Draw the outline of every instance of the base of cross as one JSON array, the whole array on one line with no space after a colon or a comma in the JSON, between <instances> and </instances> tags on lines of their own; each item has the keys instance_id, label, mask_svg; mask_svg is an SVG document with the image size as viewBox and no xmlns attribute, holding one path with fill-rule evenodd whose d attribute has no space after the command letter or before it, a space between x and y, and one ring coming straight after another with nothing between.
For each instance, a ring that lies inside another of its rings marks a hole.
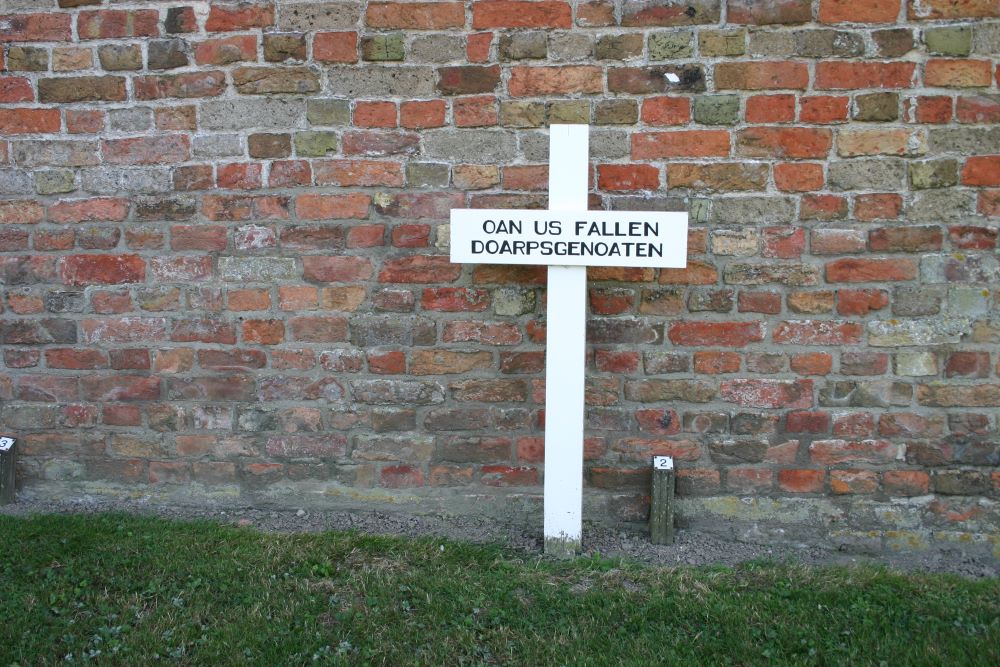
<instances>
[{"instance_id":1,"label":"base of cross","mask_svg":"<svg viewBox=\"0 0 1000 667\"><path fill-rule=\"evenodd\" d=\"M558 558L571 558L579 554L581 550L581 541L580 537L561 536L554 536L546 535L544 541L544 553L548 556Z\"/></svg>"}]
</instances>

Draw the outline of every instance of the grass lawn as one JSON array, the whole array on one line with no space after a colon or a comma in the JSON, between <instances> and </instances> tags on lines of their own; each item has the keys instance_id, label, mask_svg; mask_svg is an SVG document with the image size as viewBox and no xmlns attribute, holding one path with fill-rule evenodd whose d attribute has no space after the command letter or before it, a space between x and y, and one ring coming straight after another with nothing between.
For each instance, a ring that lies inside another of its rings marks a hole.
<instances>
[{"instance_id":1,"label":"grass lawn","mask_svg":"<svg viewBox=\"0 0 1000 667\"><path fill-rule=\"evenodd\" d=\"M116 515L0 517L0 665L78 664L305 665L319 664L440 665L702 665L877 664L1000 665L1000 580L971 581L944 575L906 575L873 568L812 568L755 563L736 568L662 568L595 559L552 562L491 547L472 546L432 539L408 540L343 533L276 535L204 522L189 523Z\"/></svg>"}]
</instances>

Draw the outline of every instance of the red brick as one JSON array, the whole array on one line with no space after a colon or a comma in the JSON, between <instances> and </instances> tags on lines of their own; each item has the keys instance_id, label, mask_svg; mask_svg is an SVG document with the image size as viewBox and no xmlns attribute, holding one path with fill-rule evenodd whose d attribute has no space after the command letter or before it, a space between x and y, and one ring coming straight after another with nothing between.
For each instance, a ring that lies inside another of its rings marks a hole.
<instances>
[{"instance_id":1,"label":"red brick","mask_svg":"<svg viewBox=\"0 0 1000 667\"><path fill-rule=\"evenodd\" d=\"M511 69L508 87L510 95L515 97L532 96L599 93L603 91L603 72L600 67L587 65L577 65L573 66L545 66L539 67L517 66ZM504 0L492 0L491 2L478 4L505 4Z\"/></svg>"},{"instance_id":2,"label":"red brick","mask_svg":"<svg viewBox=\"0 0 1000 667\"><path fill-rule=\"evenodd\" d=\"M492 126L496 125L498 121L497 100L494 96L488 95L484 96L471 97L456 99L453 103L453 119L456 127L469 127Z\"/></svg>"},{"instance_id":3,"label":"red brick","mask_svg":"<svg viewBox=\"0 0 1000 667\"><path fill-rule=\"evenodd\" d=\"M270 4L257 4L241 3L230 5L212 4L206 24L205 29L210 32L225 32L249 30L255 28L264 28L274 25L274 7Z\"/></svg>"},{"instance_id":4,"label":"red brick","mask_svg":"<svg viewBox=\"0 0 1000 667\"><path fill-rule=\"evenodd\" d=\"M358 37L357 32L320 32L315 35L313 43L313 59L320 62L355 63L358 62Z\"/></svg>"},{"instance_id":5,"label":"red brick","mask_svg":"<svg viewBox=\"0 0 1000 667\"><path fill-rule=\"evenodd\" d=\"M490 303L490 295L488 291L468 288L428 288L423 290L421 300L421 306L426 310L445 312L481 312L486 310Z\"/></svg>"},{"instance_id":6,"label":"red brick","mask_svg":"<svg viewBox=\"0 0 1000 667\"><path fill-rule=\"evenodd\" d=\"M402 166L399 162L392 162L358 159L348 160L319 160L312 162L317 185L336 185L350 187L402 187L404 180Z\"/></svg>"},{"instance_id":7,"label":"red brick","mask_svg":"<svg viewBox=\"0 0 1000 667\"><path fill-rule=\"evenodd\" d=\"M738 312L752 312L768 314L776 314L780 312L781 308L782 299L780 294L775 292L756 292L740 291L738 298Z\"/></svg>"},{"instance_id":8,"label":"red brick","mask_svg":"<svg viewBox=\"0 0 1000 667\"><path fill-rule=\"evenodd\" d=\"M480 471L481 475L480 482L485 486L505 487L512 486L537 486L539 482L538 469L522 466L517 467L501 465L483 465ZM480 4L494 4L490 2Z\"/></svg>"},{"instance_id":9,"label":"red brick","mask_svg":"<svg viewBox=\"0 0 1000 667\"><path fill-rule=\"evenodd\" d=\"M236 330L234 324L226 321L209 318L195 318L189 319L172 320L170 340L174 342L189 342L216 343L226 345L232 345L236 343Z\"/></svg>"},{"instance_id":10,"label":"red brick","mask_svg":"<svg viewBox=\"0 0 1000 667\"><path fill-rule=\"evenodd\" d=\"M833 220L847 218L848 202L846 198L838 195L829 195L809 194L801 197L800 210L800 219L805 220Z\"/></svg>"},{"instance_id":11,"label":"red brick","mask_svg":"<svg viewBox=\"0 0 1000 667\"><path fill-rule=\"evenodd\" d=\"M897 446L885 440L872 440L850 441L836 439L834 440L816 440L809 447L810 459L815 463L822 465L838 465L844 463L888 463L896 459Z\"/></svg>"},{"instance_id":12,"label":"red brick","mask_svg":"<svg viewBox=\"0 0 1000 667\"><path fill-rule=\"evenodd\" d=\"M438 69L438 78L437 87L440 92L446 95L473 95L479 93L492 93L500 84L500 65L492 65L485 67L477 65L460 65L451 67L442 67Z\"/></svg>"},{"instance_id":13,"label":"red brick","mask_svg":"<svg viewBox=\"0 0 1000 667\"><path fill-rule=\"evenodd\" d=\"M77 18L77 31L81 40L94 39L107 39L129 37L154 37L159 35L159 12L155 10L137 10L133 11L119 10L82 11Z\"/></svg>"},{"instance_id":14,"label":"red brick","mask_svg":"<svg viewBox=\"0 0 1000 667\"><path fill-rule=\"evenodd\" d=\"M347 243L347 248L359 248L376 247L385 245L384 237L385 225L377 224L372 225L359 225L353 226L348 230Z\"/></svg>"},{"instance_id":15,"label":"red brick","mask_svg":"<svg viewBox=\"0 0 1000 667\"><path fill-rule=\"evenodd\" d=\"M831 423L829 413L825 412L793 411L786 414L786 425L785 430L789 433L802 433L821 434L829 432Z\"/></svg>"},{"instance_id":16,"label":"red brick","mask_svg":"<svg viewBox=\"0 0 1000 667\"><path fill-rule=\"evenodd\" d=\"M992 228L969 225L956 225L949 228L949 239L953 247L957 249L976 250L989 250L997 247L998 230Z\"/></svg>"},{"instance_id":17,"label":"red brick","mask_svg":"<svg viewBox=\"0 0 1000 667\"><path fill-rule=\"evenodd\" d=\"M943 124L951 121L952 115L953 101L951 97L945 96L918 96L915 101L916 106L915 113L916 122L923 123Z\"/></svg>"},{"instance_id":18,"label":"red brick","mask_svg":"<svg viewBox=\"0 0 1000 667\"><path fill-rule=\"evenodd\" d=\"M874 434L875 430L875 425L873 416L868 413L847 413L837 415L832 427L832 432L834 436L847 437L865 437Z\"/></svg>"},{"instance_id":19,"label":"red brick","mask_svg":"<svg viewBox=\"0 0 1000 667\"><path fill-rule=\"evenodd\" d=\"M390 236L392 247L407 248L428 247L430 243L431 226L424 224L405 224L403 225L397 225L392 228Z\"/></svg>"},{"instance_id":20,"label":"red brick","mask_svg":"<svg viewBox=\"0 0 1000 667\"><path fill-rule=\"evenodd\" d=\"M504 188L508 190L538 190L547 188L548 178L548 165L510 165L503 168L502 180Z\"/></svg>"},{"instance_id":21,"label":"red brick","mask_svg":"<svg viewBox=\"0 0 1000 667\"><path fill-rule=\"evenodd\" d=\"M82 393L83 399L102 402L135 401L146 401L159 399L161 395L159 377L117 374L100 376L88 374L81 378Z\"/></svg>"},{"instance_id":22,"label":"red brick","mask_svg":"<svg viewBox=\"0 0 1000 667\"><path fill-rule=\"evenodd\" d=\"M29 200L7 200L5 201L0 201L0 224L36 224L42 221L44 217L44 208L40 203Z\"/></svg>"},{"instance_id":23,"label":"red brick","mask_svg":"<svg viewBox=\"0 0 1000 667\"><path fill-rule=\"evenodd\" d=\"M746 102L746 123L769 123L790 122L795 119L795 96L788 94L779 94L777 95L757 95L749 97Z\"/></svg>"},{"instance_id":24,"label":"red brick","mask_svg":"<svg viewBox=\"0 0 1000 667\"><path fill-rule=\"evenodd\" d=\"M882 483L884 492L890 496L916 496L928 494L929 489L929 473L922 471L900 470L882 472Z\"/></svg>"},{"instance_id":25,"label":"red brick","mask_svg":"<svg viewBox=\"0 0 1000 667\"><path fill-rule=\"evenodd\" d=\"M958 376L965 377L985 378L989 376L991 369L990 356L989 352L954 352L949 355L945 367L945 377L949 378Z\"/></svg>"},{"instance_id":26,"label":"red brick","mask_svg":"<svg viewBox=\"0 0 1000 667\"><path fill-rule=\"evenodd\" d=\"M775 183L779 190L787 192L807 192L821 189L824 184L823 166L819 164L789 163L774 164L773 172Z\"/></svg>"},{"instance_id":27,"label":"red brick","mask_svg":"<svg viewBox=\"0 0 1000 667\"><path fill-rule=\"evenodd\" d=\"M737 154L750 157L805 158L822 158L828 155L832 146L832 133L829 129L809 128L761 127L751 127L737 132Z\"/></svg>"},{"instance_id":28,"label":"red brick","mask_svg":"<svg viewBox=\"0 0 1000 667\"><path fill-rule=\"evenodd\" d=\"M379 282L388 283L430 283L453 282L458 278L462 270L461 265L452 264L448 256L418 255L386 259L378 276Z\"/></svg>"},{"instance_id":29,"label":"red brick","mask_svg":"<svg viewBox=\"0 0 1000 667\"><path fill-rule=\"evenodd\" d=\"M714 73L717 90L735 89L740 90L783 89L806 89L809 82L809 72L806 63L786 61L759 61L757 62L726 62L715 65Z\"/></svg>"},{"instance_id":30,"label":"red brick","mask_svg":"<svg viewBox=\"0 0 1000 667\"><path fill-rule=\"evenodd\" d=\"M408 101L400 104L400 126L410 129L419 129L440 127L445 124L446 106L444 100L432 100L428 101Z\"/></svg>"},{"instance_id":31,"label":"red brick","mask_svg":"<svg viewBox=\"0 0 1000 667\"><path fill-rule=\"evenodd\" d=\"M845 258L827 263L826 268L826 278L828 282L874 282L911 280L916 278L918 270L917 262L912 259L875 259Z\"/></svg>"},{"instance_id":32,"label":"red brick","mask_svg":"<svg viewBox=\"0 0 1000 667\"><path fill-rule=\"evenodd\" d=\"M514 324L501 322L489 322L466 320L448 320L445 324L441 336L441 341L446 343L465 342L474 342L492 345L516 345L522 343L523 337L518 327Z\"/></svg>"},{"instance_id":33,"label":"red brick","mask_svg":"<svg viewBox=\"0 0 1000 667\"><path fill-rule=\"evenodd\" d=\"M182 74L157 76L143 76L135 77L133 81L136 99L143 100L151 100L167 98L187 98L210 97L221 95L225 90L226 86L225 73L221 71L205 71Z\"/></svg>"},{"instance_id":34,"label":"red brick","mask_svg":"<svg viewBox=\"0 0 1000 667\"><path fill-rule=\"evenodd\" d=\"M684 284L703 285L716 284L718 280L718 271L713 265L697 261L688 261L686 269L660 269L659 284Z\"/></svg>"},{"instance_id":35,"label":"red brick","mask_svg":"<svg viewBox=\"0 0 1000 667\"><path fill-rule=\"evenodd\" d=\"M284 322L280 320L247 320L242 323L242 338L245 343L252 343L269 345L282 343L284 336Z\"/></svg>"},{"instance_id":36,"label":"red brick","mask_svg":"<svg viewBox=\"0 0 1000 667\"><path fill-rule=\"evenodd\" d=\"M231 163L218 165L216 181L217 187L224 189L259 189L262 185L262 165L258 163Z\"/></svg>"},{"instance_id":37,"label":"red brick","mask_svg":"<svg viewBox=\"0 0 1000 667\"><path fill-rule=\"evenodd\" d=\"M631 154L633 159L642 160L651 160L674 157L724 157L730 155L730 139L729 132L724 130L690 130L686 131L658 132L637 132L631 136Z\"/></svg>"},{"instance_id":38,"label":"red brick","mask_svg":"<svg viewBox=\"0 0 1000 667\"><path fill-rule=\"evenodd\" d=\"M659 126L682 125L688 123L691 117L691 108L690 99L686 97L673 97L661 96L647 98L642 101L641 114L642 121L648 125Z\"/></svg>"},{"instance_id":39,"label":"red brick","mask_svg":"<svg viewBox=\"0 0 1000 667\"><path fill-rule=\"evenodd\" d=\"M257 37L253 35L239 35L225 38L209 39L195 44L193 48L195 61L199 65L224 65L239 62L256 60L257 54Z\"/></svg>"},{"instance_id":40,"label":"red brick","mask_svg":"<svg viewBox=\"0 0 1000 667\"><path fill-rule=\"evenodd\" d=\"M137 282L143 282L145 278L145 263L142 258L137 255L73 255L62 258L60 265L61 280L65 283L71 285L114 284Z\"/></svg>"},{"instance_id":41,"label":"red brick","mask_svg":"<svg viewBox=\"0 0 1000 667\"><path fill-rule=\"evenodd\" d=\"M472 28L478 30L514 28L546 28L555 29L572 27L572 13L569 3L546 0L533 2L510 0L475 1L472 5Z\"/></svg>"},{"instance_id":42,"label":"red brick","mask_svg":"<svg viewBox=\"0 0 1000 667\"><path fill-rule=\"evenodd\" d=\"M901 195L894 194L864 194L855 196L855 216L859 221L886 220L898 219L901 213L903 203Z\"/></svg>"},{"instance_id":43,"label":"red brick","mask_svg":"<svg viewBox=\"0 0 1000 667\"><path fill-rule=\"evenodd\" d=\"M597 166L598 176L598 189L609 191L654 190L660 188L660 173L659 168L651 165L637 164L607 164Z\"/></svg>"},{"instance_id":44,"label":"red brick","mask_svg":"<svg viewBox=\"0 0 1000 667\"><path fill-rule=\"evenodd\" d=\"M859 289L855 290L841 289L838 293L838 301L837 312L842 315L855 316L863 316L869 313L883 309L889 304L889 297L886 291L878 289Z\"/></svg>"},{"instance_id":45,"label":"red brick","mask_svg":"<svg viewBox=\"0 0 1000 667\"><path fill-rule=\"evenodd\" d=\"M133 349L119 349L110 351L110 358L111 368L117 370L129 369L132 370L149 370L151 366L151 362L149 350L132 348Z\"/></svg>"},{"instance_id":46,"label":"red brick","mask_svg":"<svg viewBox=\"0 0 1000 667\"><path fill-rule=\"evenodd\" d=\"M302 256L304 279L322 282L355 282L369 279L373 273L372 261L365 257L343 256Z\"/></svg>"},{"instance_id":47,"label":"red brick","mask_svg":"<svg viewBox=\"0 0 1000 667\"><path fill-rule=\"evenodd\" d=\"M61 125L59 109L44 109L13 108L4 110L0 117L0 134L52 133L59 133Z\"/></svg>"},{"instance_id":48,"label":"red brick","mask_svg":"<svg viewBox=\"0 0 1000 667\"><path fill-rule=\"evenodd\" d=\"M992 65L990 61L984 60L949 59L932 59L927 61L924 67L924 82L925 86L950 87L987 87L991 85L992 77Z\"/></svg>"},{"instance_id":49,"label":"red brick","mask_svg":"<svg viewBox=\"0 0 1000 667\"><path fill-rule=\"evenodd\" d=\"M88 370L108 368L108 356L104 351L88 349L56 348L45 350L46 366L50 368L81 370Z\"/></svg>"},{"instance_id":50,"label":"red brick","mask_svg":"<svg viewBox=\"0 0 1000 667\"><path fill-rule=\"evenodd\" d=\"M773 472L771 469L745 468L729 468L726 474L726 485L728 489L740 492L751 492L766 491L771 488L773 481Z\"/></svg>"},{"instance_id":51,"label":"red brick","mask_svg":"<svg viewBox=\"0 0 1000 667\"><path fill-rule=\"evenodd\" d=\"M227 305L229 310L236 311L242 311L265 310L269 309L271 304L270 291L262 289L245 289L241 290L233 290L228 293Z\"/></svg>"},{"instance_id":52,"label":"red brick","mask_svg":"<svg viewBox=\"0 0 1000 667\"><path fill-rule=\"evenodd\" d=\"M273 187L309 186L312 182L312 173L310 163L305 160L284 160L272 162L268 178L268 186Z\"/></svg>"},{"instance_id":53,"label":"red brick","mask_svg":"<svg viewBox=\"0 0 1000 667\"><path fill-rule=\"evenodd\" d=\"M92 110L75 110L67 109L65 113L66 115L66 121L67 131L72 134L97 133L103 131L105 120L105 116L104 112Z\"/></svg>"},{"instance_id":54,"label":"red brick","mask_svg":"<svg viewBox=\"0 0 1000 667\"><path fill-rule=\"evenodd\" d=\"M417 152L420 141L419 136L413 133L363 130L362 131L346 132L342 138L342 148L344 155L389 156L387 155L410 154Z\"/></svg>"},{"instance_id":55,"label":"red brick","mask_svg":"<svg viewBox=\"0 0 1000 667\"><path fill-rule=\"evenodd\" d=\"M824 479L824 472L821 470L780 470L778 473L778 484L781 489L787 492L798 493L819 493L823 491Z\"/></svg>"},{"instance_id":56,"label":"red brick","mask_svg":"<svg viewBox=\"0 0 1000 667\"><path fill-rule=\"evenodd\" d=\"M869 0L865 1L851 0L821 0L819 10L819 20L823 23L891 23L896 21L900 10L900 0Z\"/></svg>"},{"instance_id":57,"label":"red brick","mask_svg":"<svg viewBox=\"0 0 1000 667\"><path fill-rule=\"evenodd\" d=\"M869 233L869 248L876 252L914 252L940 250L943 244L943 233L940 227L933 225L926 226L895 226L872 229Z\"/></svg>"},{"instance_id":58,"label":"red brick","mask_svg":"<svg viewBox=\"0 0 1000 667\"><path fill-rule=\"evenodd\" d=\"M353 120L354 125L359 127L374 128L372 127L391 128L397 126L397 109L394 102L363 102L359 101L355 105Z\"/></svg>"},{"instance_id":59,"label":"red brick","mask_svg":"<svg viewBox=\"0 0 1000 667\"><path fill-rule=\"evenodd\" d=\"M766 332L763 322L678 322L669 326L668 337L674 345L695 346L713 346L744 347L750 343L762 341Z\"/></svg>"},{"instance_id":60,"label":"red brick","mask_svg":"<svg viewBox=\"0 0 1000 667\"><path fill-rule=\"evenodd\" d=\"M956 107L956 117L960 123L1000 123L1000 100L995 96L984 95L970 96L958 96ZM946 122L951 119L949 114L948 118L941 122Z\"/></svg>"},{"instance_id":61,"label":"red brick","mask_svg":"<svg viewBox=\"0 0 1000 667\"><path fill-rule=\"evenodd\" d=\"M359 193L339 195L319 195L307 194L296 196L295 205L296 216L304 220L339 219L364 219L368 217L371 200L370 195Z\"/></svg>"},{"instance_id":62,"label":"red brick","mask_svg":"<svg viewBox=\"0 0 1000 667\"><path fill-rule=\"evenodd\" d=\"M186 161L190 156L190 138L186 135L163 135L152 137L137 137L125 139L106 139L102 141L102 151L105 161L110 164L131 165L158 164L169 164Z\"/></svg>"},{"instance_id":63,"label":"red brick","mask_svg":"<svg viewBox=\"0 0 1000 667\"><path fill-rule=\"evenodd\" d=\"M825 353L815 352L817 353L803 353L790 355L790 367L792 371L800 375L806 376L825 375L829 374L832 369L832 355Z\"/></svg>"},{"instance_id":64,"label":"red brick","mask_svg":"<svg viewBox=\"0 0 1000 667\"><path fill-rule=\"evenodd\" d=\"M727 19L729 23L761 25L807 23L812 19L811 0L729 0L727 7Z\"/></svg>"},{"instance_id":65,"label":"red brick","mask_svg":"<svg viewBox=\"0 0 1000 667\"><path fill-rule=\"evenodd\" d=\"M615 290L591 289L589 292L589 299L592 313L600 315L616 315L631 311L634 307L635 301L635 296L631 291Z\"/></svg>"},{"instance_id":66,"label":"red brick","mask_svg":"<svg viewBox=\"0 0 1000 667\"><path fill-rule=\"evenodd\" d=\"M979 193L977 200L977 210L980 214L991 217L1000 217L1000 189L994 190L984 190Z\"/></svg>"},{"instance_id":67,"label":"red brick","mask_svg":"<svg viewBox=\"0 0 1000 667\"><path fill-rule=\"evenodd\" d=\"M71 15L64 13L31 13L26 14L0 15L0 42L71 41ZM0 57L0 65L4 64Z\"/></svg>"},{"instance_id":68,"label":"red brick","mask_svg":"<svg viewBox=\"0 0 1000 667\"><path fill-rule=\"evenodd\" d=\"M465 23L465 8L463 2L429 2L399 3L380 2L369 4L365 17L365 23L370 28L416 30L440 30L463 27Z\"/></svg>"},{"instance_id":69,"label":"red brick","mask_svg":"<svg viewBox=\"0 0 1000 667\"><path fill-rule=\"evenodd\" d=\"M124 220L128 216L129 206L128 199L108 198L100 198L60 201L49 207L49 221L56 223L72 223L102 221L119 222Z\"/></svg>"},{"instance_id":70,"label":"red brick","mask_svg":"<svg viewBox=\"0 0 1000 667\"><path fill-rule=\"evenodd\" d=\"M741 364L741 354L734 352L704 351L699 351L694 354L693 360L695 372L703 374L726 374L739 372Z\"/></svg>"},{"instance_id":71,"label":"red brick","mask_svg":"<svg viewBox=\"0 0 1000 667\"><path fill-rule=\"evenodd\" d=\"M980 17L1000 17L1000 9L994 0L918 0L908 0L908 19L920 20L958 19Z\"/></svg>"},{"instance_id":72,"label":"red brick","mask_svg":"<svg viewBox=\"0 0 1000 667\"><path fill-rule=\"evenodd\" d=\"M33 102L35 98L32 86L30 80L24 77L8 76L0 76L0 103Z\"/></svg>"},{"instance_id":73,"label":"red brick","mask_svg":"<svg viewBox=\"0 0 1000 667\"><path fill-rule=\"evenodd\" d=\"M830 474L830 488L833 494L841 495L846 494L870 494L876 492L878 485L878 476L874 471L862 470L833 470Z\"/></svg>"},{"instance_id":74,"label":"red brick","mask_svg":"<svg viewBox=\"0 0 1000 667\"><path fill-rule=\"evenodd\" d=\"M793 380L739 379L725 381L721 384L720 395L724 400L744 407L765 408L796 408L803 409L811 407L813 403L812 393L813 385L812 380Z\"/></svg>"},{"instance_id":75,"label":"red brick","mask_svg":"<svg viewBox=\"0 0 1000 667\"><path fill-rule=\"evenodd\" d=\"M801 122L806 123L826 124L846 121L848 117L850 98L846 96L837 96L818 95L800 98L800 113L799 118Z\"/></svg>"},{"instance_id":76,"label":"red brick","mask_svg":"<svg viewBox=\"0 0 1000 667\"><path fill-rule=\"evenodd\" d=\"M466 46L467 60L472 63L480 63L487 62L489 58L489 54L493 38L493 33L476 33L467 35L467 42Z\"/></svg>"},{"instance_id":77,"label":"red brick","mask_svg":"<svg viewBox=\"0 0 1000 667\"><path fill-rule=\"evenodd\" d=\"M858 323L841 321L811 320L789 321L779 323L773 332L773 339L775 343L801 345L846 345L859 343L864 329L862 325Z\"/></svg>"},{"instance_id":78,"label":"red brick","mask_svg":"<svg viewBox=\"0 0 1000 667\"><path fill-rule=\"evenodd\" d=\"M972 156L967 159L963 167L961 176L963 185L978 186L1000 186L1000 154L991 156Z\"/></svg>"},{"instance_id":79,"label":"red brick","mask_svg":"<svg viewBox=\"0 0 1000 667\"><path fill-rule=\"evenodd\" d=\"M819 90L845 90L874 88L879 89L894 89L912 87L916 63L908 62L885 62L869 61L853 62L821 61L816 64L816 75L815 88Z\"/></svg>"},{"instance_id":80,"label":"red brick","mask_svg":"<svg viewBox=\"0 0 1000 667\"><path fill-rule=\"evenodd\" d=\"M180 191L206 190L214 187L214 179L213 170L211 165L190 165L176 168L173 173L172 177L174 189Z\"/></svg>"}]
</instances>

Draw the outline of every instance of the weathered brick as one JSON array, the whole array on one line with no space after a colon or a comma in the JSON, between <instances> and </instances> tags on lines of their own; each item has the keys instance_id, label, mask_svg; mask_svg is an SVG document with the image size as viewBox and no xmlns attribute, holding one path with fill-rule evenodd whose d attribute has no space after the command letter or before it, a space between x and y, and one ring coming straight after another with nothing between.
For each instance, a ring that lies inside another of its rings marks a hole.
<instances>
[{"instance_id":1,"label":"weathered brick","mask_svg":"<svg viewBox=\"0 0 1000 667\"><path fill-rule=\"evenodd\" d=\"M809 71L803 63L780 61L766 62L726 63L716 64L714 72L717 90L735 89L740 90L781 89L805 89L809 81Z\"/></svg>"},{"instance_id":2,"label":"weathered brick","mask_svg":"<svg viewBox=\"0 0 1000 667\"><path fill-rule=\"evenodd\" d=\"M493 0L488 2L473 2L472 7L472 28L478 30L521 28L538 28L563 29L572 27L572 11L570 5L566 2L550 0L543 0L536 2L527 2L516 0Z\"/></svg>"}]
</instances>

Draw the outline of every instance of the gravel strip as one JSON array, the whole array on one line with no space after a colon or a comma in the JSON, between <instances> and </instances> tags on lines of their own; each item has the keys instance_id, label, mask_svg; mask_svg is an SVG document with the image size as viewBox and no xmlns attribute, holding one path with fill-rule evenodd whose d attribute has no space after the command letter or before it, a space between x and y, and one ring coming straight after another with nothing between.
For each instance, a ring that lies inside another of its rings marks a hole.
<instances>
[{"instance_id":1,"label":"gravel strip","mask_svg":"<svg viewBox=\"0 0 1000 667\"><path fill-rule=\"evenodd\" d=\"M177 520L203 519L275 533L318 532L329 530L354 530L369 534L414 537L437 537L480 544L491 543L533 556L542 555L541 527L529 528L468 516L420 516L397 513L345 511L287 510L252 508L229 508L223 509L175 505L160 505L134 500L91 497L74 501L19 500L15 505L0 506L0 514L12 516L114 512L155 516ZM710 534L680 529L673 545L653 545L641 531L625 531L598 525L584 525L583 555L616 558L664 566L736 565L754 560L820 565L847 565L863 563L879 563L905 571L945 572L975 578L1000 576L1000 561L986 554L966 552L958 549L862 556L811 545L796 546L783 544L764 545L726 539Z\"/></svg>"}]
</instances>

